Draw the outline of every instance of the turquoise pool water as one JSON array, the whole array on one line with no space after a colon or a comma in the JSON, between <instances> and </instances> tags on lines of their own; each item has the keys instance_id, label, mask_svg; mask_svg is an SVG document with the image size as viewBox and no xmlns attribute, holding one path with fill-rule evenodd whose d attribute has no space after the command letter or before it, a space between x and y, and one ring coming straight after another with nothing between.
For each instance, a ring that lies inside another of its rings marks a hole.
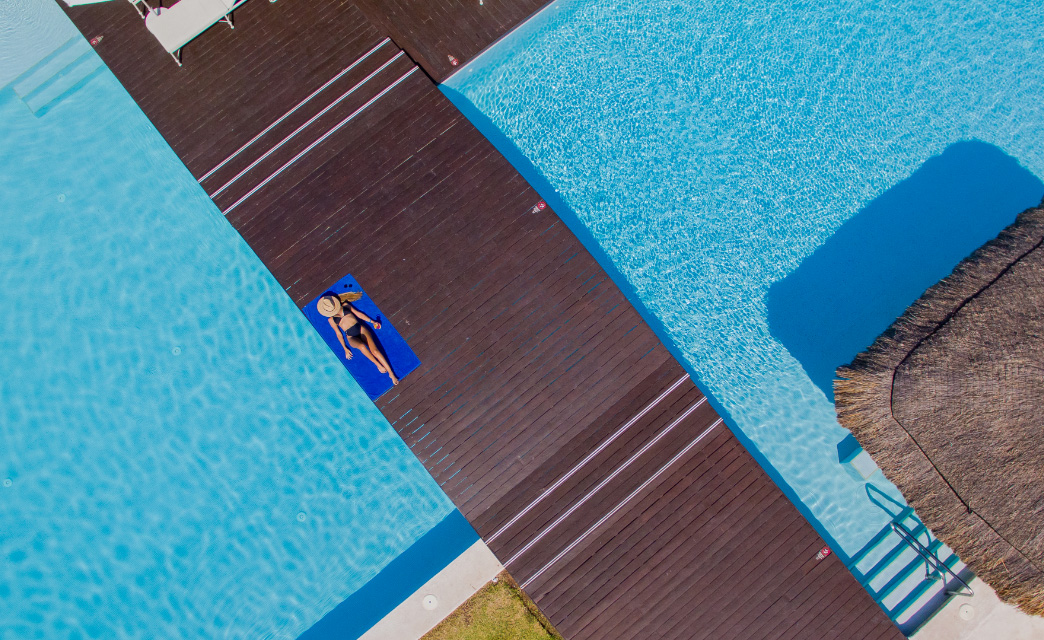
<instances>
[{"instance_id":1,"label":"turquoise pool water","mask_svg":"<svg viewBox=\"0 0 1044 640\"><path fill-rule=\"evenodd\" d=\"M38 638L296 638L452 512L452 505L238 234L233 230L110 72L104 69L37 116L9 85L0 90L0 297L3 313L0 341L0 639ZM5 20L0 39L0 67L9 82L77 32L50 0L2 3Z\"/></svg>"},{"instance_id":2,"label":"turquoise pool water","mask_svg":"<svg viewBox=\"0 0 1044 640\"><path fill-rule=\"evenodd\" d=\"M851 556L888 522L890 516L870 499L865 481L840 460L848 433L836 423L830 383L834 368L849 361L930 285L1044 194L1044 28L1044 5L1036 1L976 2L929 0L914 2L729 3L634 0L559 0L449 79L443 90L479 125L623 280L622 284L764 464L841 552ZM877 471L868 482L893 497L897 490Z\"/></svg>"}]
</instances>

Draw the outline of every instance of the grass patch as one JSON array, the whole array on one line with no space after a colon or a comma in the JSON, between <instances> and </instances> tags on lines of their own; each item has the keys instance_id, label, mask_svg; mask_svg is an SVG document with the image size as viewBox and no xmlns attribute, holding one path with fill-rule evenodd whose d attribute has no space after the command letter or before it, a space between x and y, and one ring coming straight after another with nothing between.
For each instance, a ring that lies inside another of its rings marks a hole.
<instances>
[{"instance_id":1,"label":"grass patch","mask_svg":"<svg viewBox=\"0 0 1044 640\"><path fill-rule=\"evenodd\" d=\"M421 639L423 640L563 640L553 627L507 573L503 571L496 582L485 586Z\"/></svg>"}]
</instances>

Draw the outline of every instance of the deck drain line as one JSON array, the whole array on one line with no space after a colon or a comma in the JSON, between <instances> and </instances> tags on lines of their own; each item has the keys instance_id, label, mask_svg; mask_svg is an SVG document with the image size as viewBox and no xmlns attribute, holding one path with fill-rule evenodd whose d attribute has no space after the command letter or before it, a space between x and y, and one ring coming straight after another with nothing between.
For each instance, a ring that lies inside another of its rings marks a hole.
<instances>
[{"instance_id":1,"label":"deck drain line","mask_svg":"<svg viewBox=\"0 0 1044 640\"><path fill-rule=\"evenodd\" d=\"M674 456L654 474L600 519L538 571L520 585L524 589L578 545L631 500L641 492L694 447L708 434L724 421L719 417L716 421L681 451Z\"/></svg>"},{"instance_id":2,"label":"deck drain line","mask_svg":"<svg viewBox=\"0 0 1044 640\"><path fill-rule=\"evenodd\" d=\"M628 421L608 438L586 456L568 472L546 489L534 500L499 529L486 539L487 544L491 543L569 479L609 445L638 421L686 380L690 375L685 374Z\"/></svg>"},{"instance_id":3,"label":"deck drain line","mask_svg":"<svg viewBox=\"0 0 1044 640\"><path fill-rule=\"evenodd\" d=\"M362 62L384 45L390 42L390 38L386 37L369 51L329 80L271 124L200 178L197 181L201 183L274 128L312 99Z\"/></svg>"},{"instance_id":4,"label":"deck drain line","mask_svg":"<svg viewBox=\"0 0 1044 640\"><path fill-rule=\"evenodd\" d=\"M252 189L233 204L222 212L226 215L240 204L265 186L298 160L339 130L351 120L410 76L417 71L418 67L413 67L389 86L330 129L322 136L292 158L271 175Z\"/></svg>"},{"instance_id":5,"label":"deck drain line","mask_svg":"<svg viewBox=\"0 0 1044 640\"><path fill-rule=\"evenodd\" d=\"M542 539L556 527L578 509L619 474L667 435L687 417L706 402L707 398L703 396L670 424L659 432L656 436L637 451L592 489L586 495L557 518L510 558L504 565L510 565Z\"/></svg>"}]
</instances>

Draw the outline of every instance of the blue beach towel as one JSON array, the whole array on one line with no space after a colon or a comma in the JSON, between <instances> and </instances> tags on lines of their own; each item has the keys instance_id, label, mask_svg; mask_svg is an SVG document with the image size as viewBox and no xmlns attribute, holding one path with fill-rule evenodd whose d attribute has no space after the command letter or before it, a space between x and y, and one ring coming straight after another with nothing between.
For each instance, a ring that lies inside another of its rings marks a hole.
<instances>
[{"instance_id":1,"label":"blue beach towel","mask_svg":"<svg viewBox=\"0 0 1044 640\"><path fill-rule=\"evenodd\" d=\"M362 298L350 304L381 324L381 329L373 331L377 345L384 353L400 381L420 365L420 361L388 319L365 293L353 276L347 275L303 307L304 314L345 367L371 399L375 400L393 387L388 375L379 372L374 364L356 349L352 348L353 358L349 360L344 357L343 349L327 317L321 315L316 308L317 302L322 296L352 292L362 293Z\"/></svg>"}]
</instances>

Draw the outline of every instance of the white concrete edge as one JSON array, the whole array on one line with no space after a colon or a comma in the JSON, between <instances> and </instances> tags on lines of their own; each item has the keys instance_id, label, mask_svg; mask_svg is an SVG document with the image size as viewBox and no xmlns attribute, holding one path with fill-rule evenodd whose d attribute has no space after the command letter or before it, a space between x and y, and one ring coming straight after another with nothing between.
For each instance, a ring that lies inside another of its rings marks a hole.
<instances>
[{"instance_id":1,"label":"white concrete edge","mask_svg":"<svg viewBox=\"0 0 1044 640\"><path fill-rule=\"evenodd\" d=\"M1039 640L1044 637L1044 618L1029 615L1001 601L990 587L976 577L970 584L975 593L974 597L955 596L939 611L911 636L912 640Z\"/></svg>"},{"instance_id":2,"label":"white concrete edge","mask_svg":"<svg viewBox=\"0 0 1044 640\"><path fill-rule=\"evenodd\" d=\"M501 572L504 568L484 543L480 539L361 636L359 640L418 640Z\"/></svg>"}]
</instances>

